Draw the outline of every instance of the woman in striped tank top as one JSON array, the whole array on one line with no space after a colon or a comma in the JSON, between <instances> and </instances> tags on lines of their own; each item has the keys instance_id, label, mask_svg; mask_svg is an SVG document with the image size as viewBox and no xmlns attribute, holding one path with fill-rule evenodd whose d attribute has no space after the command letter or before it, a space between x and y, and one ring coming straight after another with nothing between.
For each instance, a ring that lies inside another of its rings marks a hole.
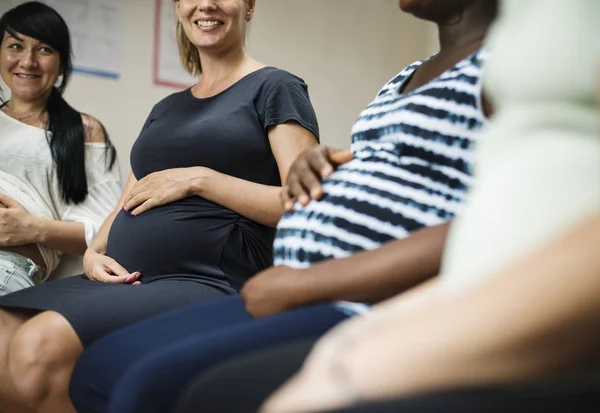
<instances>
[{"instance_id":1,"label":"woman in striped tank top","mask_svg":"<svg viewBox=\"0 0 600 413\"><path fill-rule=\"evenodd\" d=\"M496 0L426 1L400 1L403 9L421 18L437 22L440 29L441 51L431 58L409 65L383 87L369 106L362 112L352 130L351 156L345 153L333 155L334 160L348 160L325 178L322 186L312 187L316 200L308 203L308 195L297 189L311 179L303 172L312 159L332 151L325 149L303 155L293 167L286 197L298 197L298 201L280 221L274 247L275 266L255 277L243 290L243 297L234 297L189 307L136 324L101 339L85 350L75 369L71 386L71 396L79 412L170 412L183 386L195 375L220 360L257 349L305 338L315 339L340 321L367 308L366 304L388 298L436 275L449 221L458 213L472 179L473 147L486 118L480 83L485 52L481 50L482 41L496 13ZM240 411L235 408L225 408L220 411ZM324 301L336 303L312 305Z\"/></svg>"}]
</instances>

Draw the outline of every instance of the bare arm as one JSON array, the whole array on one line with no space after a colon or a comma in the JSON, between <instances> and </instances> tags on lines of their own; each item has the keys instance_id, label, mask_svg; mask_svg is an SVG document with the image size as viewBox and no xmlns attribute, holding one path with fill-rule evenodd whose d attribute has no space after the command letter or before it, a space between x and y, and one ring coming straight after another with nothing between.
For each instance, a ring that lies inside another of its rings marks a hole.
<instances>
[{"instance_id":1,"label":"bare arm","mask_svg":"<svg viewBox=\"0 0 600 413\"><path fill-rule=\"evenodd\" d=\"M83 223L61 220L40 220L32 233L36 234L35 243L40 243L57 250L79 255L83 255L87 247L85 239L85 228ZM100 122L91 116L83 114L81 116L84 128L85 139L87 143L106 143L106 137L104 129Z\"/></svg>"},{"instance_id":2,"label":"bare arm","mask_svg":"<svg viewBox=\"0 0 600 413\"><path fill-rule=\"evenodd\" d=\"M120 211L125 200L136 182L135 176L131 173L122 194L117 206L114 210L106 219L100 228L93 241L85 252L83 259L83 264L85 273L89 279L107 283L116 283L139 284L139 278L143 275L139 272L130 273L112 258L105 255L107 248L107 242L110 229L115 218Z\"/></svg>"},{"instance_id":3,"label":"bare arm","mask_svg":"<svg viewBox=\"0 0 600 413\"><path fill-rule=\"evenodd\" d=\"M121 211L131 189L137 181L132 172L130 173L121 197L117 205L111 214L106 219L100 228L89 248L94 251L101 254L106 254L108 235L113 222L117 214Z\"/></svg>"},{"instance_id":4,"label":"bare arm","mask_svg":"<svg viewBox=\"0 0 600 413\"><path fill-rule=\"evenodd\" d=\"M191 196L200 196L234 211L254 221L274 228L284 212L280 202L281 187L263 185L231 176L203 167L172 169L151 174L143 178L133 187L129 197L125 203L125 208L135 216L151 208ZM290 167L296 157L305 149L317 143L316 136L295 122L290 122L271 127L268 133L272 151L279 169L281 181L285 182Z\"/></svg>"},{"instance_id":5,"label":"bare arm","mask_svg":"<svg viewBox=\"0 0 600 413\"><path fill-rule=\"evenodd\" d=\"M60 251L81 255L86 248L84 224L79 222L62 221L47 219L32 215L19 203L8 196L0 195L0 246L9 247L30 246L35 248L35 244L43 244Z\"/></svg>"},{"instance_id":6,"label":"bare arm","mask_svg":"<svg viewBox=\"0 0 600 413\"><path fill-rule=\"evenodd\" d=\"M210 179L200 180L196 189L195 194L226 207L254 221L268 226L275 227L284 212L280 202L280 187L262 185L212 171ZM293 162L300 153L309 147L317 144L316 136L296 123L287 123L271 127L268 134L272 151L276 159L282 183L286 182L288 172Z\"/></svg>"},{"instance_id":7,"label":"bare arm","mask_svg":"<svg viewBox=\"0 0 600 413\"><path fill-rule=\"evenodd\" d=\"M5 225L1 232L6 236L11 235L12 240L3 240L3 244L10 246L15 245L42 244L59 251L80 255L84 253L87 247L85 237L85 227L83 223L65 220L54 220L35 216L27 212L22 205L10 198L3 196L0 202L7 207L3 212L6 216L3 224ZM103 128L97 120L87 115L82 115L86 142L93 142L104 143L106 139Z\"/></svg>"},{"instance_id":8,"label":"bare arm","mask_svg":"<svg viewBox=\"0 0 600 413\"><path fill-rule=\"evenodd\" d=\"M39 222L32 234L34 237L32 242L36 244L43 244L53 249L78 255L82 255L85 251L87 247L85 240L85 228L83 223L79 222L74 222L51 220L44 220Z\"/></svg>"},{"instance_id":9,"label":"bare arm","mask_svg":"<svg viewBox=\"0 0 600 413\"><path fill-rule=\"evenodd\" d=\"M248 310L254 316L267 316L297 307L314 303L341 300L364 302L379 302L409 289L438 274L449 222L418 231L404 239L389 242L381 247L371 251L364 251L346 258L327 260L305 269L299 270L281 266L270 268L250 279L243 288L242 295Z\"/></svg>"},{"instance_id":10,"label":"bare arm","mask_svg":"<svg viewBox=\"0 0 600 413\"><path fill-rule=\"evenodd\" d=\"M343 259L329 260L315 265L297 277L298 290L306 304L311 302L343 300L363 302L378 302L403 292L437 275L440 269L443 248L450 223L446 223L418 231L406 238L390 242L372 251L364 251Z\"/></svg>"}]
</instances>

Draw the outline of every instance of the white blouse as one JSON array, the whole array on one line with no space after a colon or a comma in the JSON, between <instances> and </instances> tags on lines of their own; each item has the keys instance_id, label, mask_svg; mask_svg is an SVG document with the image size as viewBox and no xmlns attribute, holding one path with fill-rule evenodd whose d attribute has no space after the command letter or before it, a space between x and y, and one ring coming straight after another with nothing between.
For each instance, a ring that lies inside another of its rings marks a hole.
<instances>
[{"instance_id":1,"label":"white blouse","mask_svg":"<svg viewBox=\"0 0 600 413\"><path fill-rule=\"evenodd\" d=\"M51 212L53 219L62 221L81 222L85 225L85 239L88 246L106 218L116 206L122 191L119 169L116 163L111 170L107 170L108 162L105 143L85 143L86 171L88 187L88 195L84 201L78 204L69 204L62 198L59 184L46 136L46 131L20 122L0 111L0 171L8 174L26 188L33 198L44 203L44 209ZM47 252L42 254L46 262L47 275L57 266L58 259L47 258ZM31 199L15 199L24 205L31 204ZM57 251L53 251L56 258L61 254ZM26 192L20 191L21 196Z\"/></svg>"}]
</instances>

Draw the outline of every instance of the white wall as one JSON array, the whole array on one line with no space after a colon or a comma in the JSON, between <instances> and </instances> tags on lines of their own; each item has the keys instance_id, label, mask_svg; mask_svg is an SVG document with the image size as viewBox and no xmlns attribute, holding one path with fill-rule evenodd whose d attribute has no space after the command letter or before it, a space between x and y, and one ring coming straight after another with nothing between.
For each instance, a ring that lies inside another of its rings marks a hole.
<instances>
[{"instance_id":1,"label":"white wall","mask_svg":"<svg viewBox=\"0 0 600 413\"><path fill-rule=\"evenodd\" d=\"M254 57L268 64L288 70L303 78L306 82L319 119L322 141L337 147L347 147L350 141L350 128L360 110L366 106L384 83L412 61L425 56L432 48L431 27L399 12L396 0L257 0L257 8L249 36L248 49ZM79 110L92 114L104 123L119 153L121 168L125 176L129 171L129 151L147 115L154 104L176 90L153 85L151 68L153 43L154 0L123 0L125 7L124 55L122 76L118 81L76 74L66 95L69 102Z\"/></svg>"}]
</instances>

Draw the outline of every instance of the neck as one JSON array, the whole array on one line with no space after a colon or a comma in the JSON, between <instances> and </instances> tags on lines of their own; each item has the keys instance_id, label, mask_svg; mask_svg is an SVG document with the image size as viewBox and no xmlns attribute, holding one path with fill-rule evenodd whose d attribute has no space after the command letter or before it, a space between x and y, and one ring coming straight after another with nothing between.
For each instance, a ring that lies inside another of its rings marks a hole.
<instances>
[{"instance_id":1,"label":"neck","mask_svg":"<svg viewBox=\"0 0 600 413\"><path fill-rule=\"evenodd\" d=\"M480 47L487 33L489 28L495 17L495 13L490 8L485 1L477 2L470 8L465 10L454 22L446 23L438 23L439 40L441 53L445 53L464 48L471 47L475 50Z\"/></svg>"},{"instance_id":2,"label":"neck","mask_svg":"<svg viewBox=\"0 0 600 413\"><path fill-rule=\"evenodd\" d=\"M200 53L200 57L202 66L202 77L198 84L212 84L228 78L248 63L252 62L252 59L246 52L242 45L241 47L230 50L224 53Z\"/></svg>"},{"instance_id":3,"label":"neck","mask_svg":"<svg viewBox=\"0 0 600 413\"><path fill-rule=\"evenodd\" d=\"M11 112L18 114L28 114L33 113L40 112L44 111L46 105L47 97L39 98L41 99L28 101L21 100L15 97L11 97L11 99L7 102L6 107Z\"/></svg>"}]
</instances>

